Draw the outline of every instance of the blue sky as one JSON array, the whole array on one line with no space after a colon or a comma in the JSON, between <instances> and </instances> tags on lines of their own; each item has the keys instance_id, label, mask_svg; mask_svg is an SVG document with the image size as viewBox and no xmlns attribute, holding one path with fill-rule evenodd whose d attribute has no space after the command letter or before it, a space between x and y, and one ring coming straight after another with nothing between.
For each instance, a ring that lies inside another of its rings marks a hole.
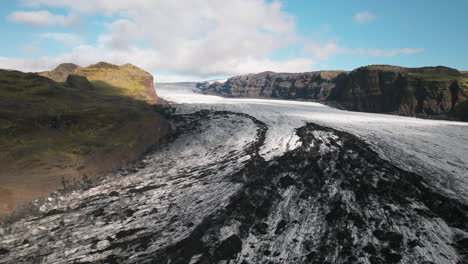
<instances>
[{"instance_id":1,"label":"blue sky","mask_svg":"<svg viewBox=\"0 0 468 264\"><path fill-rule=\"evenodd\" d=\"M174 1L134 0L84 0L80 1L64 0L22 0L18 1L2 1L0 13L0 32L3 38L0 51L0 68L12 68L27 71L47 70L62 62L70 61L83 66L100 61L107 61L118 64L129 62L141 67L164 80L170 81L214 78L267 70L290 72L330 69L351 70L360 66L372 64L388 64L412 67L443 65L468 71L468 1L462 0L437 1L433 0L356 1L334 0L329 1L295 0L274 1L266 0L201 1L187 0Z\"/></svg>"},{"instance_id":2,"label":"blue sky","mask_svg":"<svg viewBox=\"0 0 468 264\"><path fill-rule=\"evenodd\" d=\"M417 67L429 65L444 65L460 69L468 69L468 1L460 0L437 1L433 0L412 0L372 1L368 0L352 1L344 1L332 0L320 2L314 1L302 0L298 1L286 1L285 10L295 15L297 20L298 30L301 34L313 36L321 25L326 24L331 25L327 36L338 38L341 44L351 47L360 47L382 49L388 50L405 47L414 48L424 48L423 52L409 56L380 57L356 56L338 56L327 62L332 68L340 68L348 70L362 65L375 64L390 64L413 67ZM376 19L365 24L354 23L351 19L355 14L364 11L375 13Z\"/></svg>"}]
</instances>

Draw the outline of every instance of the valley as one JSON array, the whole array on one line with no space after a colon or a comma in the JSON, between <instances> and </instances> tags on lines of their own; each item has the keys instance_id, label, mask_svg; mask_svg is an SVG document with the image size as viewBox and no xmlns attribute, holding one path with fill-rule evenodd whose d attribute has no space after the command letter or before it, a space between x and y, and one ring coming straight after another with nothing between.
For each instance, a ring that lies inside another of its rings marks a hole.
<instances>
[{"instance_id":1,"label":"valley","mask_svg":"<svg viewBox=\"0 0 468 264\"><path fill-rule=\"evenodd\" d=\"M462 263L466 259L468 238L468 174L468 123L420 119L390 115L353 112L335 109L318 103L260 99L236 99L192 93L192 86L157 85L159 96L170 102L174 112L169 119L175 126L175 132L169 135L164 144L156 147L142 159L127 168L109 174L102 182L65 194L58 193L35 202L40 213L12 221L0 227L0 263L117 263L376 263Z\"/></svg>"}]
</instances>

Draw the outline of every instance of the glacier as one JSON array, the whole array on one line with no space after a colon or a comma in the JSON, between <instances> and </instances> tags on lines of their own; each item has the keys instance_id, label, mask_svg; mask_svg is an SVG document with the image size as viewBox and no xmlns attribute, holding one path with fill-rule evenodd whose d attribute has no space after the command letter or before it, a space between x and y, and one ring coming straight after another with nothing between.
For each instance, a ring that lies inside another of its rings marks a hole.
<instances>
[{"instance_id":1,"label":"glacier","mask_svg":"<svg viewBox=\"0 0 468 264\"><path fill-rule=\"evenodd\" d=\"M60 192L34 202L40 212L3 224L0 228L0 263L281 263L465 263L468 253L468 123L415 118L338 110L318 103L264 99L238 99L196 94L188 87L166 85L159 88L158 95L171 102L175 112L171 118L176 130L167 140L139 161L109 175L95 184L64 193Z\"/></svg>"},{"instance_id":2,"label":"glacier","mask_svg":"<svg viewBox=\"0 0 468 264\"><path fill-rule=\"evenodd\" d=\"M468 204L468 123L440 120L433 120L393 115L357 112L336 109L319 103L295 101L263 99L244 99L226 98L210 95L195 94L190 87L168 86L162 88L158 93L168 100L183 105L178 111L188 113L202 109L225 110L249 114L266 123L269 127L266 142L261 151L266 160L279 155L296 147L297 138L294 131L308 122L312 122L356 135L367 143L383 158L389 160L401 168L426 176L431 182Z\"/></svg>"}]
</instances>

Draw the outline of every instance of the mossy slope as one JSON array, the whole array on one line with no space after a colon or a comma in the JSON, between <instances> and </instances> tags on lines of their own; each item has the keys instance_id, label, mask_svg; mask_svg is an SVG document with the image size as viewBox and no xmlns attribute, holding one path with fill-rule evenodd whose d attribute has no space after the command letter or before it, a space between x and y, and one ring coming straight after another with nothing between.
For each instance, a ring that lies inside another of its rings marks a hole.
<instances>
[{"instance_id":1,"label":"mossy slope","mask_svg":"<svg viewBox=\"0 0 468 264\"><path fill-rule=\"evenodd\" d=\"M59 82L64 82L70 74L87 77L86 78L96 86L100 87L101 91L111 95L114 94L129 96L139 100L143 100L149 103L156 103L160 101L160 99L157 95L154 88L154 81L152 75L133 65L127 64L120 66L104 62L100 62L86 67L82 67L69 63L65 63L60 65L52 71L38 73L42 76L44 76Z\"/></svg>"},{"instance_id":2,"label":"mossy slope","mask_svg":"<svg viewBox=\"0 0 468 264\"><path fill-rule=\"evenodd\" d=\"M168 124L147 101L137 100L138 96L129 96L123 89L105 81L89 82L84 76L68 75L65 83L59 83L37 74L0 70L0 187L0 214L8 212L18 205L63 187L82 182L124 165L128 162L137 158L153 144L157 142L168 130ZM126 78L133 77L129 72ZM133 78L140 80L138 75Z\"/></svg>"},{"instance_id":3,"label":"mossy slope","mask_svg":"<svg viewBox=\"0 0 468 264\"><path fill-rule=\"evenodd\" d=\"M78 65L71 63L63 63L58 66L54 69L55 70L38 73L41 75L45 77L47 77L58 82L65 82L70 74L74 74L77 69L80 68Z\"/></svg>"}]
</instances>

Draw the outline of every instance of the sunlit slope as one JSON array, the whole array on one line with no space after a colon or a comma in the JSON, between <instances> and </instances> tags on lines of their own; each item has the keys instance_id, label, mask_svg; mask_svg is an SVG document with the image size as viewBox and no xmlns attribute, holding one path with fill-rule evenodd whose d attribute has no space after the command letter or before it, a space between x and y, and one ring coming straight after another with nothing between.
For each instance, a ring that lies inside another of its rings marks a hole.
<instances>
[{"instance_id":1,"label":"sunlit slope","mask_svg":"<svg viewBox=\"0 0 468 264\"><path fill-rule=\"evenodd\" d=\"M152 75L133 65L127 64L119 66L104 62L99 62L99 63L91 65L87 67L80 67L76 65L68 63L62 64L53 70L52 71L39 73L41 75L52 79L58 82L64 82L69 75L72 74L83 76L93 83L95 86L100 87L102 92L111 95L116 95L114 94L129 96L136 99L145 101L149 103L156 103L160 100L156 94L153 83L154 81Z\"/></svg>"}]
</instances>

